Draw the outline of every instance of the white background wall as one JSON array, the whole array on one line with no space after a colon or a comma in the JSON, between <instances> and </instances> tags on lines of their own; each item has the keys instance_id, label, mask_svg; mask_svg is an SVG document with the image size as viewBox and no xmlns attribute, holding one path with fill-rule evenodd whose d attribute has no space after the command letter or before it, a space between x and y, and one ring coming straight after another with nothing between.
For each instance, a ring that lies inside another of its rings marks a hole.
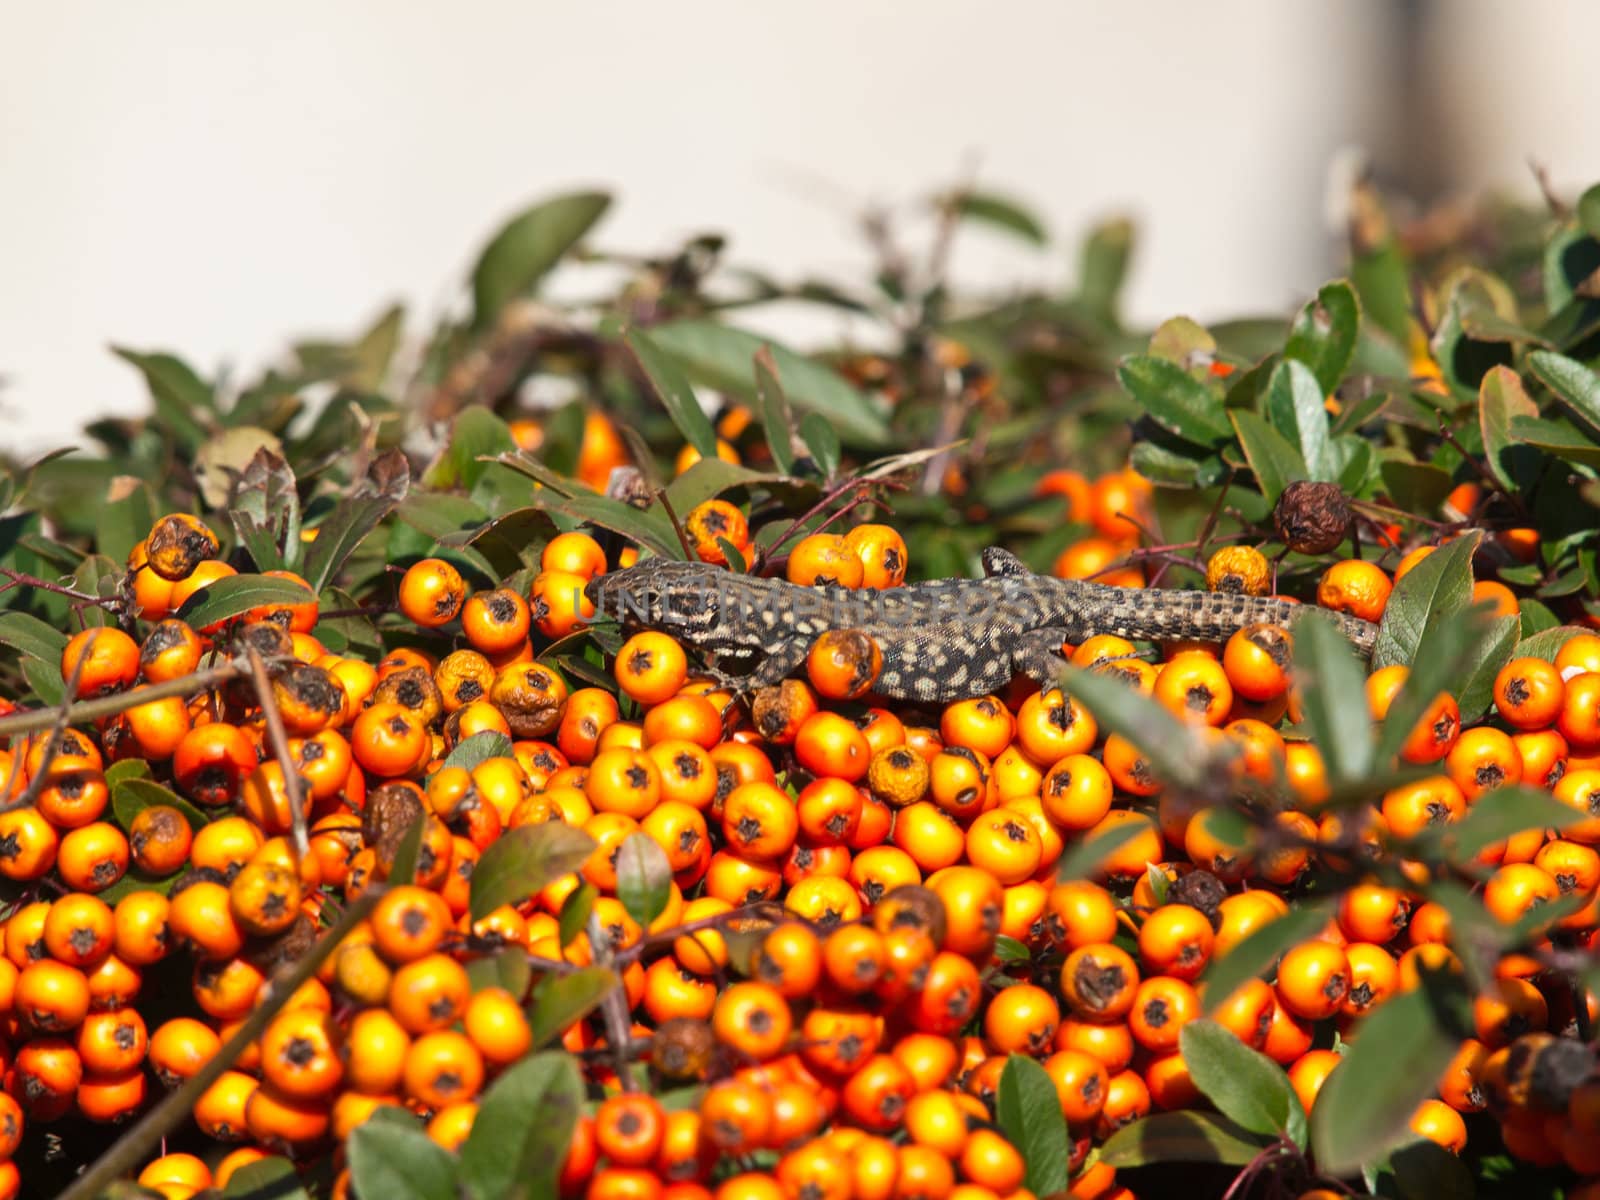
<instances>
[{"instance_id":1,"label":"white background wall","mask_svg":"<svg viewBox=\"0 0 1600 1200\"><path fill-rule=\"evenodd\" d=\"M864 262L851 218L863 202L912 200L977 161L979 182L1028 197L1057 234L1052 254L1026 255L997 237L973 236L958 249L957 274L977 281L1068 278L1076 233L1094 217L1126 207L1144 226L1130 306L1137 317L1287 308L1324 277L1334 260L1323 198L1329 157L1353 142L1404 153L1408 121L1426 116L1448 128L1424 139L1450 178L1527 186L1530 154L1568 184L1600 175L1600 136L1592 55L1600 9L1581 0L1455 0L1427 39L1422 102L1414 112L1387 111L1389 0L1147 0L1125 3L810 0L802 5L726 0L577 4L491 0L444 5L355 0L246 6L187 0L128 5L10 4L0 19L0 434L15 448L61 444L90 415L142 407L136 375L104 351L108 342L177 349L206 370L265 362L294 334L351 332L396 297L429 312L452 298L482 238L506 215L540 195L579 183L613 185L621 200L600 233L605 245L650 251L707 227L732 232L736 256L786 274L848 271Z\"/></svg>"}]
</instances>

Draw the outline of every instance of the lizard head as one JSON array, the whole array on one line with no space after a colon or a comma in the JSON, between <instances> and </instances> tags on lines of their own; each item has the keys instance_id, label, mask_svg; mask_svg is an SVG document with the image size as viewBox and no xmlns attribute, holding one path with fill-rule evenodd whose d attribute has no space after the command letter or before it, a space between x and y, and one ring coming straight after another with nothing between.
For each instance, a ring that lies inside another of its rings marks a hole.
<instances>
[{"instance_id":1,"label":"lizard head","mask_svg":"<svg viewBox=\"0 0 1600 1200\"><path fill-rule=\"evenodd\" d=\"M725 573L698 563L663 560L652 560L634 567L593 578L585 588L585 596L595 607L597 616L613 619L623 625L686 634L707 630L715 626L720 606L718 583Z\"/></svg>"}]
</instances>

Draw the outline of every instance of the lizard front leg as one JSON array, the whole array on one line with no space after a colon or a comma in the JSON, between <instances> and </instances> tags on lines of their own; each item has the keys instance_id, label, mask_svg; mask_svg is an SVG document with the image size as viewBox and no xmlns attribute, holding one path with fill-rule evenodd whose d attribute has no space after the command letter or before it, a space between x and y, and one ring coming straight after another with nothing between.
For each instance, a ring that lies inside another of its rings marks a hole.
<instances>
[{"instance_id":1,"label":"lizard front leg","mask_svg":"<svg viewBox=\"0 0 1600 1200\"><path fill-rule=\"evenodd\" d=\"M1045 690L1058 686L1058 672L1067 660L1063 652L1063 646L1068 640L1070 630L1059 627L1045 627L1026 631L1018 636L1012 650L1011 665L1014 672L1032 680Z\"/></svg>"},{"instance_id":2,"label":"lizard front leg","mask_svg":"<svg viewBox=\"0 0 1600 1200\"><path fill-rule=\"evenodd\" d=\"M777 641L765 648L761 662L747 675L737 678L741 691L747 694L761 688L778 684L790 675L805 659L815 638L807 636L791 636Z\"/></svg>"}]
</instances>

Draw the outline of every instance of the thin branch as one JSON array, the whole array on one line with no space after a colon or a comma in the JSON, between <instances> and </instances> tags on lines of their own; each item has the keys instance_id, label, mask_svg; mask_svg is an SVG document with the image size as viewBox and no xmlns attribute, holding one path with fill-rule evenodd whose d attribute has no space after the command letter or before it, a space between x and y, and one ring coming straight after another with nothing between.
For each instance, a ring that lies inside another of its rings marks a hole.
<instances>
[{"instance_id":1,"label":"thin branch","mask_svg":"<svg viewBox=\"0 0 1600 1200\"><path fill-rule=\"evenodd\" d=\"M254 686L265 721L269 740L282 771L285 791L289 803L296 871L305 856L310 852L304 809L304 784L296 768L289 746L286 732L264 661L256 649L247 645L246 650Z\"/></svg>"},{"instance_id":2,"label":"thin branch","mask_svg":"<svg viewBox=\"0 0 1600 1200\"><path fill-rule=\"evenodd\" d=\"M246 676L250 670L244 663L231 662L220 666L199 671L182 677L143 687L136 691L126 691L73 705L67 715L67 725L90 723L154 701L174 696L184 696ZM57 716L57 709L53 707L15 713L0 718L0 738L52 728Z\"/></svg>"},{"instance_id":3,"label":"thin branch","mask_svg":"<svg viewBox=\"0 0 1600 1200\"><path fill-rule=\"evenodd\" d=\"M670 501L664 488L657 488L656 496L669 518L686 558L691 561L695 560L697 556L691 545L684 528Z\"/></svg>"},{"instance_id":4,"label":"thin branch","mask_svg":"<svg viewBox=\"0 0 1600 1200\"><path fill-rule=\"evenodd\" d=\"M607 992L601 1004L601 1013L619 1082L625 1091L634 1092L638 1086L628 1062L631 1021L625 997L625 987L619 975L617 984ZM612 967L616 961L611 943L597 913L591 911L586 925L593 959L598 966Z\"/></svg>"},{"instance_id":5,"label":"thin branch","mask_svg":"<svg viewBox=\"0 0 1600 1200\"><path fill-rule=\"evenodd\" d=\"M41 760L40 768L29 781L19 797L5 806L5 811L31 806L41 791L60 746L61 739L70 724L71 698L76 695L83 669L88 661L94 640L93 634L75 661L66 683L62 702L57 708ZM22 758L23 751L19 750L17 757Z\"/></svg>"},{"instance_id":6,"label":"thin branch","mask_svg":"<svg viewBox=\"0 0 1600 1200\"><path fill-rule=\"evenodd\" d=\"M141 1164L163 1137L189 1117L200 1098L261 1034L287 1001L310 979L350 932L369 915L384 890L381 886L371 888L348 908L339 921L322 935L303 957L278 969L269 982L266 997L245 1019L220 1050L122 1136L61 1194L58 1200L96 1200L109 1185Z\"/></svg>"}]
</instances>

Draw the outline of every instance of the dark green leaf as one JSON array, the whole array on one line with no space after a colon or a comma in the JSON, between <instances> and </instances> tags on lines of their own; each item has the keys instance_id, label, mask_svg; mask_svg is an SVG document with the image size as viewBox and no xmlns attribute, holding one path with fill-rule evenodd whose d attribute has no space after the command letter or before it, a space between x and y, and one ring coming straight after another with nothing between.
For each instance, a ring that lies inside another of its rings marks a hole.
<instances>
[{"instance_id":1,"label":"dark green leaf","mask_svg":"<svg viewBox=\"0 0 1600 1200\"><path fill-rule=\"evenodd\" d=\"M1205 1015L1213 1013L1244 983L1269 971L1286 950L1314 936L1326 923L1332 913L1332 905L1324 902L1305 904L1253 931L1225 955L1212 961L1205 974Z\"/></svg>"},{"instance_id":2,"label":"dark green leaf","mask_svg":"<svg viewBox=\"0 0 1600 1200\"><path fill-rule=\"evenodd\" d=\"M1389 1159L1389 1170L1401 1200L1474 1200L1476 1191L1473 1173L1460 1157L1430 1140L1420 1139L1392 1150Z\"/></svg>"},{"instance_id":3,"label":"dark green leaf","mask_svg":"<svg viewBox=\"0 0 1600 1200\"><path fill-rule=\"evenodd\" d=\"M137 757L118 760L105 768L104 777L108 790L114 791L119 784L127 780L148 778L151 774L150 765L143 759Z\"/></svg>"},{"instance_id":4,"label":"dark green leaf","mask_svg":"<svg viewBox=\"0 0 1600 1200\"><path fill-rule=\"evenodd\" d=\"M473 921L506 904L519 904L557 879L580 868L596 845L595 840L581 829L556 822L513 828L485 849L474 869L471 882L470 909Z\"/></svg>"},{"instance_id":5,"label":"dark green leaf","mask_svg":"<svg viewBox=\"0 0 1600 1200\"><path fill-rule=\"evenodd\" d=\"M300 553L301 512L294 473L285 460L271 449L260 447L244 467L233 488L227 512L239 540L259 571L282 569L297 561Z\"/></svg>"},{"instance_id":6,"label":"dark green leaf","mask_svg":"<svg viewBox=\"0 0 1600 1200\"><path fill-rule=\"evenodd\" d=\"M495 987L503 988L520 1003L526 998L533 978L533 972L526 953L520 945L496 953L473 959L467 963L466 970L473 992Z\"/></svg>"},{"instance_id":7,"label":"dark green leaf","mask_svg":"<svg viewBox=\"0 0 1600 1200\"><path fill-rule=\"evenodd\" d=\"M617 895L624 908L642 928L648 928L665 909L669 901L672 883L672 867L665 853L649 834L639 831L625 837L616 854Z\"/></svg>"},{"instance_id":8,"label":"dark green leaf","mask_svg":"<svg viewBox=\"0 0 1600 1200\"><path fill-rule=\"evenodd\" d=\"M1270 376L1266 400L1266 413L1273 426L1299 448L1301 457L1313 480L1331 482L1333 475L1329 444L1329 425L1324 392L1310 368L1296 360L1284 359Z\"/></svg>"},{"instance_id":9,"label":"dark green leaf","mask_svg":"<svg viewBox=\"0 0 1600 1200\"><path fill-rule=\"evenodd\" d=\"M1269 503L1274 503L1289 482L1308 480L1309 471L1298 449L1287 439L1256 413L1244 410L1233 410L1228 413L1247 461L1261 491Z\"/></svg>"},{"instance_id":10,"label":"dark green leaf","mask_svg":"<svg viewBox=\"0 0 1600 1200\"><path fill-rule=\"evenodd\" d=\"M196 629L204 629L240 616L252 609L266 605L303 604L315 598L304 586L290 579L250 574L223 577L195 592L175 614Z\"/></svg>"},{"instance_id":11,"label":"dark green leaf","mask_svg":"<svg viewBox=\"0 0 1600 1200\"><path fill-rule=\"evenodd\" d=\"M302 1186L299 1173L291 1162L283 1157L274 1156L247 1163L233 1172L222 1195L235 1200L309 1200L308 1194Z\"/></svg>"},{"instance_id":12,"label":"dark green leaf","mask_svg":"<svg viewBox=\"0 0 1600 1200\"><path fill-rule=\"evenodd\" d=\"M1600 446L1592 435L1579 429L1567 420L1552 420L1516 415L1511 418L1511 434L1518 442L1573 463L1593 467L1600 467Z\"/></svg>"},{"instance_id":13,"label":"dark green leaf","mask_svg":"<svg viewBox=\"0 0 1600 1200\"><path fill-rule=\"evenodd\" d=\"M1373 669L1394 664L1411 664L1429 622L1446 618L1466 608L1470 602L1473 581L1471 561L1481 539L1481 532L1472 531L1437 549L1419 562L1395 585L1386 605L1372 659Z\"/></svg>"},{"instance_id":14,"label":"dark green leaf","mask_svg":"<svg viewBox=\"0 0 1600 1200\"><path fill-rule=\"evenodd\" d=\"M419 815L407 828L394 854L387 881L393 885L409 885L415 882L420 859L423 836L427 823L426 816ZM475 919L480 914L474 914Z\"/></svg>"},{"instance_id":15,"label":"dark green leaf","mask_svg":"<svg viewBox=\"0 0 1600 1200\"><path fill-rule=\"evenodd\" d=\"M1196 1087L1226 1116L1251 1132L1270 1137L1286 1136L1303 1148L1306 1141L1306 1114L1282 1067L1263 1054L1244 1045L1235 1034L1211 1020L1201 1019L1186 1024L1180 1032L1180 1050Z\"/></svg>"},{"instance_id":16,"label":"dark green leaf","mask_svg":"<svg viewBox=\"0 0 1600 1200\"><path fill-rule=\"evenodd\" d=\"M1395 506L1417 514L1433 514L1437 511L1454 486L1453 478L1448 472L1435 465L1387 457L1380 464L1379 472L1384 486Z\"/></svg>"},{"instance_id":17,"label":"dark green leaf","mask_svg":"<svg viewBox=\"0 0 1600 1200\"><path fill-rule=\"evenodd\" d=\"M764 436L775 465L783 475L793 474L795 460L794 441L794 422L770 350L764 346L755 354L754 361L756 398L762 422Z\"/></svg>"},{"instance_id":18,"label":"dark green leaf","mask_svg":"<svg viewBox=\"0 0 1600 1200\"><path fill-rule=\"evenodd\" d=\"M765 345L768 349L785 395L796 409L819 413L832 421L843 439L876 446L887 440L888 426L880 407L837 373L753 333L703 319L685 319L653 327L650 335L655 344L678 360L692 381L735 395L748 403L757 400L752 359Z\"/></svg>"},{"instance_id":19,"label":"dark green leaf","mask_svg":"<svg viewBox=\"0 0 1600 1200\"><path fill-rule=\"evenodd\" d=\"M1592 632L1581 626L1562 625L1536 633L1521 640L1515 648L1513 657L1537 657L1553 663L1561 648L1574 637Z\"/></svg>"},{"instance_id":20,"label":"dark green leaf","mask_svg":"<svg viewBox=\"0 0 1600 1200\"><path fill-rule=\"evenodd\" d=\"M1331 395L1341 382L1354 354L1359 333L1360 307L1354 288L1346 280L1336 280L1320 289L1315 299L1302 309L1294 321L1284 351L1285 358L1300 361L1312 370L1323 396Z\"/></svg>"},{"instance_id":21,"label":"dark green leaf","mask_svg":"<svg viewBox=\"0 0 1600 1200\"><path fill-rule=\"evenodd\" d=\"M101 509L96 523L95 544L98 551L119 563L125 562L135 545L147 536L159 513L149 485L137 480L123 480L128 490L119 499L107 501Z\"/></svg>"},{"instance_id":22,"label":"dark green leaf","mask_svg":"<svg viewBox=\"0 0 1600 1200\"><path fill-rule=\"evenodd\" d=\"M610 196L597 192L579 192L558 196L527 209L507 223L484 248L472 273L474 300L473 325L479 332L488 329L511 300L534 292L540 281L602 217L610 203Z\"/></svg>"},{"instance_id":23,"label":"dark green leaf","mask_svg":"<svg viewBox=\"0 0 1600 1200\"><path fill-rule=\"evenodd\" d=\"M1126 357L1118 366L1117 377L1123 387L1155 422L1175 435L1198 445L1210 446L1227 440L1232 432L1221 399L1179 365L1163 359L1147 355Z\"/></svg>"},{"instance_id":24,"label":"dark green leaf","mask_svg":"<svg viewBox=\"0 0 1600 1200\"><path fill-rule=\"evenodd\" d=\"M696 396L690 383L674 359L654 343L648 335L638 330L631 330L623 336L625 341L683 438L705 458L715 457L717 438L711 422Z\"/></svg>"},{"instance_id":25,"label":"dark green leaf","mask_svg":"<svg viewBox=\"0 0 1600 1200\"><path fill-rule=\"evenodd\" d=\"M1456 683L1457 665L1463 662L1476 662L1484 658L1484 643L1492 639L1494 632L1485 607L1479 606L1465 612L1455 612L1430 621L1418 647L1408 675L1391 704L1379 734L1379 762L1388 762L1393 759L1435 698Z\"/></svg>"},{"instance_id":26,"label":"dark green leaf","mask_svg":"<svg viewBox=\"0 0 1600 1200\"><path fill-rule=\"evenodd\" d=\"M1294 624L1294 667L1306 723L1326 763L1331 779L1346 782L1362 779L1372 767L1375 749L1365 685L1366 671L1349 644L1328 619L1309 612Z\"/></svg>"},{"instance_id":27,"label":"dark green leaf","mask_svg":"<svg viewBox=\"0 0 1600 1200\"><path fill-rule=\"evenodd\" d=\"M1488 470L1507 491L1520 487L1521 481L1530 477L1539 456L1512 436L1512 419L1518 416L1537 418L1539 409L1528 395L1518 374L1510 368L1500 365L1489 369L1480 386L1479 422Z\"/></svg>"},{"instance_id":28,"label":"dark green leaf","mask_svg":"<svg viewBox=\"0 0 1600 1200\"><path fill-rule=\"evenodd\" d=\"M471 1132L460 1150L459 1178L471 1200L542 1200L556 1194L556 1183L570 1138L583 1109L584 1087L576 1061L562 1051L535 1054L508 1067L483 1095ZM369 1193L380 1198L392 1193Z\"/></svg>"},{"instance_id":29,"label":"dark green leaf","mask_svg":"<svg viewBox=\"0 0 1600 1200\"><path fill-rule=\"evenodd\" d=\"M1003 965L1019 962L1031 962L1032 952L1026 944L1012 937L1002 934L996 937L994 948L995 960Z\"/></svg>"},{"instance_id":30,"label":"dark green leaf","mask_svg":"<svg viewBox=\"0 0 1600 1200\"><path fill-rule=\"evenodd\" d=\"M1466 1020L1467 996L1459 979L1425 975L1421 987L1395 994L1364 1019L1358 1039L1321 1088L1311 1116L1312 1142L1319 1169L1329 1175L1344 1175L1379 1159L1391 1148L1412 1138L1407 1122L1419 1103L1431 1095L1470 1026Z\"/></svg>"},{"instance_id":31,"label":"dark green leaf","mask_svg":"<svg viewBox=\"0 0 1600 1200\"><path fill-rule=\"evenodd\" d=\"M544 484L531 495L533 508L564 515L578 522L593 524L620 534L662 558L681 560L685 554L664 512L658 509L642 510L622 501L594 494L566 494L546 481L543 468L522 454L501 456L499 462ZM503 521L522 520L525 509L504 516Z\"/></svg>"},{"instance_id":32,"label":"dark green leaf","mask_svg":"<svg viewBox=\"0 0 1600 1200\"><path fill-rule=\"evenodd\" d=\"M1269 1143L1223 1116L1202 1111L1177 1111L1152 1114L1113 1133L1100 1149L1099 1160L1118 1170L1146 1165L1177 1163L1204 1163L1242 1166L1254 1160Z\"/></svg>"},{"instance_id":33,"label":"dark green leaf","mask_svg":"<svg viewBox=\"0 0 1600 1200\"><path fill-rule=\"evenodd\" d=\"M465 738L453 748L443 761L442 767L461 767L470 772L484 762L494 758L511 758L514 753L512 740L504 734L489 729Z\"/></svg>"},{"instance_id":34,"label":"dark green leaf","mask_svg":"<svg viewBox=\"0 0 1600 1200\"><path fill-rule=\"evenodd\" d=\"M50 665L57 670L69 639L66 634L34 616L19 612L0 613L0 642Z\"/></svg>"},{"instance_id":35,"label":"dark green leaf","mask_svg":"<svg viewBox=\"0 0 1600 1200\"><path fill-rule=\"evenodd\" d=\"M460 411L452 424L450 438L444 451L423 476L422 482L429 488L444 490L455 488L471 491L494 463L484 460L516 451L516 444L508 426L497 414L482 406L470 406Z\"/></svg>"},{"instance_id":36,"label":"dark green leaf","mask_svg":"<svg viewBox=\"0 0 1600 1200\"><path fill-rule=\"evenodd\" d=\"M49 662L31 655L24 655L21 661L21 670L35 696L45 705L54 706L61 703L65 695L65 684L56 661Z\"/></svg>"},{"instance_id":37,"label":"dark green leaf","mask_svg":"<svg viewBox=\"0 0 1600 1200\"><path fill-rule=\"evenodd\" d=\"M1000 1077L995 1100L997 1122L1001 1130L1022 1155L1027 1169L1025 1186L1037 1196L1049 1196L1067 1189L1069 1180L1070 1140L1055 1086L1042 1066L1031 1058L1013 1053L1008 1059Z\"/></svg>"},{"instance_id":38,"label":"dark green leaf","mask_svg":"<svg viewBox=\"0 0 1600 1200\"><path fill-rule=\"evenodd\" d=\"M1110 676L1066 666L1057 676L1063 689L1088 707L1103 730L1116 733L1130 741L1164 782L1182 787L1200 784L1215 761L1209 746L1193 726L1176 718L1157 701Z\"/></svg>"},{"instance_id":39,"label":"dark green leaf","mask_svg":"<svg viewBox=\"0 0 1600 1200\"><path fill-rule=\"evenodd\" d=\"M981 223L1010 234L1032 245L1043 246L1048 243L1048 234L1039 219L1013 199L992 193L963 190L945 198L941 203L959 217Z\"/></svg>"},{"instance_id":40,"label":"dark green leaf","mask_svg":"<svg viewBox=\"0 0 1600 1200\"><path fill-rule=\"evenodd\" d=\"M1569 412L1592 431L1600 430L1600 376L1580 362L1550 351L1538 350L1529 353L1528 362L1533 373L1550 389Z\"/></svg>"},{"instance_id":41,"label":"dark green leaf","mask_svg":"<svg viewBox=\"0 0 1600 1200\"><path fill-rule=\"evenodd\" d=\"M536 985L528 1009L533 1046L538 1047L546 1044L596 1008L610 991L621 985L620 977L610 968L590 966L562 975L551 975Z\"/></svg>"},{"instance_id":42,"label":"dark green leaf","mask_svg":"<svg viewBox=\"0 0 1600 1200\"><path fill-rule=\"evenodd\" d=\"M781 481L784 477L760 472L715 458L706 458L696 462L665 489L667 499L680 519L686 519L690 511L700 503L719 496L731 489Z\"/></svg>"},{"instance_id":43,"label":"dark green leaf","mask_svg":"<svg viewBox=\"0 0 1600 1200\"><path fill-rule=\"evenodd\" d=\"M435 1142L421 1128L409 1128L396 1122L367 1120L352 1130L346 1142L352 1183L360 1195L373 1197L402 1196L416 1200L456 1200L457 1194L455 1159L453 1155Z\"/></svg>"},{"instance_id":44,"label":"dark green leaf","mask_svg":"<svg viewBox=\"0 0 1600 1200\"><path fill-rule=\"evenodd\" d=\"M819 413L810 412L803 417L800 424L800 436L825 479L832 479L837 471L841 460L841 444L832 424Z\"/></svg>"},{"instance_id":45,"label":"dark green leaf","mask_svg":"<svg viewBox=\"0 0 1600 1200\"><path fill-rule=\"evenodd\" d=\"M1576 214L1581 227L1590 237L1600 241L1600 183L1590 187L1581 194L1576 206Z\"/></svg>"},{"instance_id":46,"label":"dark green leaf","mask_svg":"<svg viewBox=\"0 0 1600 1200\"><path fill-rule=\"evenodd\" d=\"M1134 225L1127 218L1113 218L1094 228L1085 239L1081 249L1077 301L1091 317L1107 327L1116 328L1120 326L1120 301L1134 239Z\"/></svg>"},{"instance_id":47,"label":"dark green leaf","mask_svg":"<svg viewBox=\"0 0 1600 1200\"><path fill-rule=\"evenodd\" d=\"M559 938L562 948L570 945L584 930L598 895L598 890L593 883L585 879L563 902L559 916Z\"/></svg>"},{"instance_id":48,"label":"dark green leaf","mask_svg":"<svg viewBox=\"0 0 1600 1200\"><path fill-rule=\"evenodd\" d=\"M1470 658L1455 664L1455 673L1458 705L1463 725L1476 723L1491 706L1494 677L1510 661L1520 631L1520 618L1511 616L1492 618L1485 636L1475 643Z\"/></svg>"},{"instance_id":49,"label":"dark green leaf","mask_svg":"<svg viewBox=\"0 0 1600 1200\"><path fill-rule=\"evenodd\" d=\"M120 773L114 781L108 770L107 781L113 811L123 829L130 830L134 817L149 807L164 806L177 810L184 818L195 833L208 822L207 816L190 802L168 788L150 779Z\"/></svg>"},{"instance_id":50,"label":"dark green leaf","mask_svg":"<svg viewBox=\"0 0 1600 1200\"><path fill-rule=\"evenodd\" d=\"M1562 829L1584 818L1584 814L1561 802L1543 790L1524 786L1508 786L1487 791L1476 798L1463 816L1441 831L1444 844L1453 862L1466 866L1482 849L1525 831L1540 828Z\"/></svg>"},{"instance_id":51,"label":"dark green leaf","mask_svg":"<svg viewBox=\"0 0 1600 1200\"><path fill-rule=\"evenodd\" d=\"M162 352L139 352L128 348L113 346L112 352L138 369L144 377L152 398L159 422L188 450L195 450L204 440L208 433L198 414L210 414L213 408L213 388L200 378L188 364L173 355Z\"/></svg>"},{"instance_id":52,"label":"dark green leaf","mask_svg":"<svg viewBox=\"0 0 1600 1200\"><path fill-rule=\"evenodd\" d=\"M367 475L317 528L317 535L305 556L303 573L314 591L319 593L329 586L342 565L369 533L404 499L410 484L409 466L403 453L397 450L384 454L373 463Z\"/></svg>"}]
</instances>

